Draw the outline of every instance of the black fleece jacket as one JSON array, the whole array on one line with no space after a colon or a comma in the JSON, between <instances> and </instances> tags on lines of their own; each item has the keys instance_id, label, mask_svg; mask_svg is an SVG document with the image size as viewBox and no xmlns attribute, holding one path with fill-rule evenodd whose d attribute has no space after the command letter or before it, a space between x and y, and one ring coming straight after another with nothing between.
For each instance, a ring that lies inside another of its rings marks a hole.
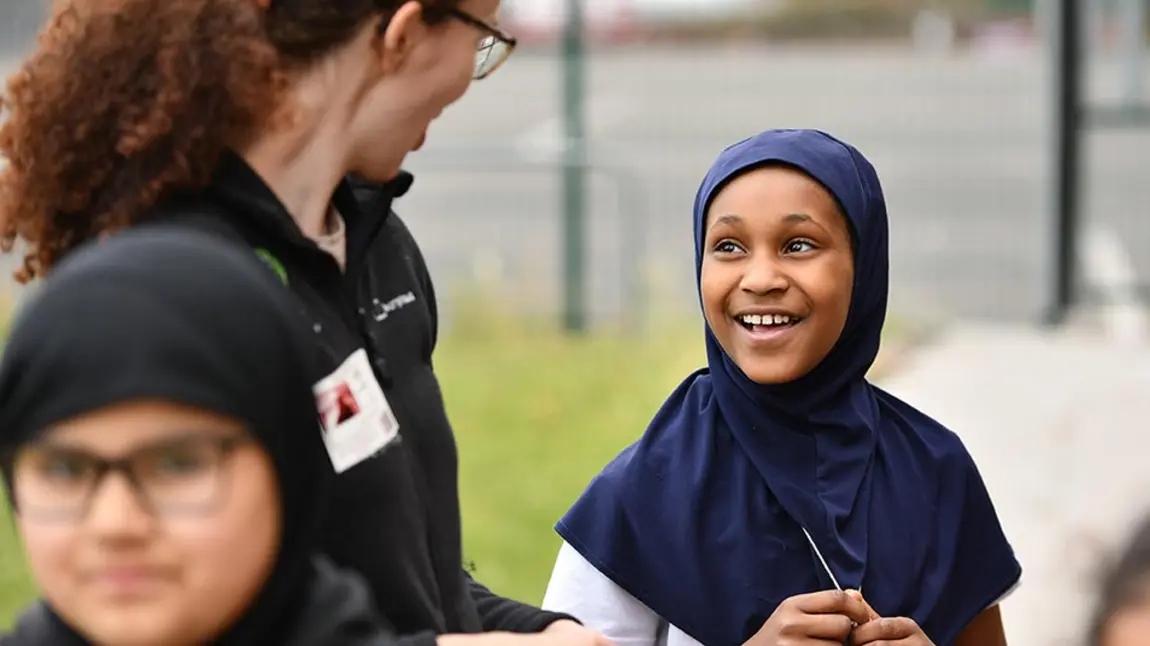
<instances>
[{"instance_id":1,"label":"black fleece jacket","mask_svg":"<svg viewBox=\"0 0 1150 646\"><path fill-rule=\"evenodd\" d=\"M423 256L406 226L391 209L392 200L407 192L414 178L405 172L388 184L373 184L351 178L341 183L332 200L346 222L347 260L345 271L301 231L268 186L237 155L224 158L209 190L172 197L157 207L157 221L181 221L192 227L240 239L266 259L300 300L304 323L313 329L326 357L325 376L362 348L399 423L399 436L387 449L340 474L328 514L330 527L321 546L325 555L367 579L381 615L400 635L423 639L435 634L497 631L537 633L559 619L574 619L498 596L471 578L462 565L457 446L431 362L437 336L436 296Z\"/></svg>"}]
</instances>

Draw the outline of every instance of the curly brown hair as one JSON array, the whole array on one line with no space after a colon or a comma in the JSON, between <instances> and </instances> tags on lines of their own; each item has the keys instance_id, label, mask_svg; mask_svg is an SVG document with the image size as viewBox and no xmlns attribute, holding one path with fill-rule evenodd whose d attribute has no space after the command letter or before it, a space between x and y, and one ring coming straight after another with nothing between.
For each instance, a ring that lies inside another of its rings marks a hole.
<instances>
[{"instance_id":1,"label":"curly brown hair","mask_svg":"<svg viewBox=\"0 0 1150 646\"><path fill-rule=\"evenodd\" d=\"M0 171L0 244L9 252L18 237L30 244L17 278L22 283L43 275L68 251L91 238L135 224L167 191L205 186L227 145L272 117L281 103L289 71L303 67L350 40L367 19L393 13L406 0L273 0L265 10L253 0L63 0L55 3L53 14L39 35L38 47L8 81L6 93L0 99L7 121L0 125L0 154L9 164ZM435 10L457 2L426 2Z\"/></svg>"}]
</instances>

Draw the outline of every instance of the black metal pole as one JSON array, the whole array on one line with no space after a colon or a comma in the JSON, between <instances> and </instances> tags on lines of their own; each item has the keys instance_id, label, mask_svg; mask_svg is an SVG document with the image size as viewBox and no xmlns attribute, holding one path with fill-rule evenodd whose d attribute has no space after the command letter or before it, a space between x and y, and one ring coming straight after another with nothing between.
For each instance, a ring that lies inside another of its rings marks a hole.
<instances>
[{"instance_id":1,"label":"black metal pole","mask_svg":"<svg viewBox=\"0 0 1150 646\"><path fill-rule=\"evenodd\" d=\"M1077 274L1077 255L1080 218L1082 117L1083 113L1082 88L1083 36L1081 22L1081 0L1058 0L1052 32L1055 54L1053 58L1056 71L1053 75L1055 106L1054 117L1055 165L1053 195L1055 220L1054 227L1054 280L1052 297L1046 319L1049 324L1058 325L1065 321L1074 303Z\"/></svg>"},{"instance_id":2,"label":"black metal pole","mask_svg":"<svg viewBox=\"0 0 1150 646\"><path fill-rule=\"evenodd\" d=\"M563 251L563 310L564 330L569 333L582 333L587 328L586 277L586 185L585 174L586 142L584 32L583 0L566 0L567 18L563 34L563 59L562 92L564 135L564 151L562 175Z\"/></svg>"}]
</instances>

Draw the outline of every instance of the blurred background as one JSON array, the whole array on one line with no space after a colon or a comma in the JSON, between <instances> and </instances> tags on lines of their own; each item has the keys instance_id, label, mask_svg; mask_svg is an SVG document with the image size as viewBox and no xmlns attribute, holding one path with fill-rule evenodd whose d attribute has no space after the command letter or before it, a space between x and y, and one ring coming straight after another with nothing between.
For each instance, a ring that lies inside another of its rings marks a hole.
<instances>
[{"instance_id":1,"label":"blurred background","mask_svg":"<svg viewBox=\"0 0 1150 646\"><path fill-rule=\"evenodd\" d=\"M468 555L481 581L527 601L539 601L558 541L549 529L600 466L639 434L668 391L703 360L691 243L691 207L697 183L721 148L768 127L815 127L854 143L875 163L886 189L892 228L892 296L887 338L874 379L956 429L978 460L1026 571L1023 588L1004 605L1012 645L1076 644L1092 598L1092 575L1143 508L1150 483L1150 361L1144 305L1150 278L1150 66L1146 45L1150 4L1140 0L581 0L504 0L503 25L522 42L510 62L445 113L407 167L418 176L412 191L395 205L424 249L439 289L446 334L436 360L461 446ZM40 0L4 0L0 7L0 68L9 73L31 47L45 12ZM16 546L0 545L0 624L27 595ZM24 291L10 284L2 290L13 305ZM1 260L0 285L14 262Z\"/></svg>"}]
</instances>

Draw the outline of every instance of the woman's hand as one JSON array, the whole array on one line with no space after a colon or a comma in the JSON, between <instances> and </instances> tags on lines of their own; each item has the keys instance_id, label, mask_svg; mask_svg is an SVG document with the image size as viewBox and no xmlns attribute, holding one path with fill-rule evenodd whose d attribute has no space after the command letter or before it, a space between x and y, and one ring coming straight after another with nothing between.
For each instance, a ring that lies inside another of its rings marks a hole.
<instances>
[{"instance_id":1,"label":"woman's hand","mask_svg":"<svg viewBox=\"0 0 1150 646\"><path fill-rule=\"evenodd\" d=\"M559 620L550 625L539 634L547 639L547 643L557 646L613 646L613 642L599 632L574 621L568 620Z\"/></svg>"},{"instance_id":2,"label":"woman's hand","mask_svg":"<svg viewBox=\"0 0 1150 646\"><path fill-rule=\"evenodd\" d=\"M551 624L540 633L528 634L504 632L490 632L474 634L456 634L442 635L437 638L437 646L613 646L612 642L600 633L569 620L561 620Z\"/></svg>"},{"instance_id":3,"label":"woman's hand","mask_svg":"<svg viewBox=\"0 0 1150 646\"><path fill-rule=\"evenodd\" d=\"M853 646L935 646L914 620L906 617L895 617L893 618L878 618L859 625L851 634Z\"/></svg>"},{"instance_id":4,"label":"woman's hand","mask_svg":"<svg viewBox=\"0 0 1150 646\"><path fill-rule=\"evenodd\" d=\"M866 622L870 617L866 605L860 598L838 590L792 596L781 603L762 627L744 646L837 646L844 642L854 626Z\"/></svg>"}]
</instances>

